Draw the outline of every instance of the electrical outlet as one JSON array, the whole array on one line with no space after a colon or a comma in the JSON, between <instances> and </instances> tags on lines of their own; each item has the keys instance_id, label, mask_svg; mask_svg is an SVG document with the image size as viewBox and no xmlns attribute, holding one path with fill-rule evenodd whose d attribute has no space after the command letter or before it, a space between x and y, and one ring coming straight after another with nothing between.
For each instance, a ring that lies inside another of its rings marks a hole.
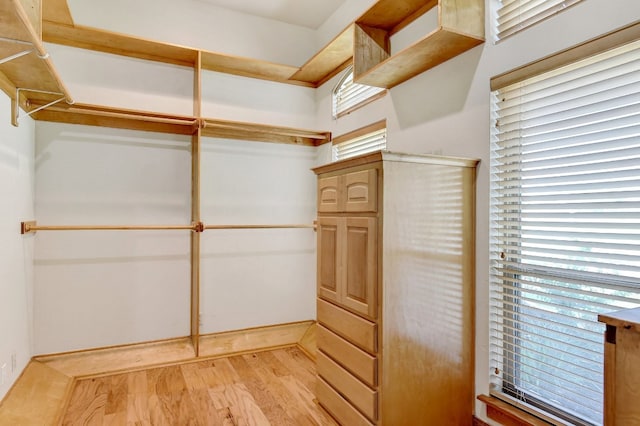
<instances>
[{"instance_id":1,"label":"electrical outlet","mask_svg":"<svg viewBox=\"0 0 640 426\"><path fill-rule=\"evenodd\" d=\"M13 353L11 355L11 373L12 375L15 373L17 366L17 360L16 355L17 354Z\"/></svg>"}]
</instances>

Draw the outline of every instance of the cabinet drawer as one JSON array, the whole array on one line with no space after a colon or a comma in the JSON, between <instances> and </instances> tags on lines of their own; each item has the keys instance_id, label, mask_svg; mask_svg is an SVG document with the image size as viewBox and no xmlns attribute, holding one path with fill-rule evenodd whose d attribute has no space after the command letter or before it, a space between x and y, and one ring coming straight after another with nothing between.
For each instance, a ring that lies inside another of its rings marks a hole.
<instances>
[{"instance_id":1,"label":"cabinet drawer","mask_svg":"<svg viewBox=\"0 0 640 426\"><path fill-rule=\"evenodd\" d=\"M336 176L322 177L318 179L317 203L317 210L322 213L345 212L376 212L378 207L377 186L377 169L367 169Z\"/></svg>"},{"instance_id":2,"label":"cabinet drawer","mask_svg":"<svg viewBox=\"0 0 640 426\"><path fill-rule=\"evenodd\" d=\"M377 169L369 169L356 172L347 173L344 177L345 212L377 212Z\"/></svg>"},{"instance_id":3,"label":"cabinet drawer","mask_svg":"<svg viewBox=\"0 0 640 426\"><path fill-rule=\"evenodd\" d=\"M375 421L377 417L377 392L371 389L322 352L317 352L317 373L321 377L371 420Z\"/></svg>"},{"instance_id":4,"label":"cabinet drawer","mask_svg":"<svg viewBox=\"0 0 640 426\"><path fill-rule=\"evenodd\" d=\"M340 335L361 348L373 354L377 353L377 325L321 299L318 299L317 306L317 313L318 321L327 328Z\"/></svg>"},{"instance_id":5,"label":"cabinet drawer","mask_svg":"<svg viewBox=\"0 0 640 426\"><path fill-rule=\"evenodd\" d=\"M320 325L317 329L317 348L322 351L334 359L339 361L344 367L371 387L377 387L377 358L361 350L324 327Z\"/></svg>"},{"instance_id":6,"label":"cabinet drawer","mask_svg":"<svg viewBox=\"0 0 640 426\"><path fill-rule=\"evenodd\" d=\"M319 403L336 419L343 425L354 426L374 426L366 418L351 405L328 384L321 378L318 378L316 389L316 393Z\"/></svg>"}]
</instances>

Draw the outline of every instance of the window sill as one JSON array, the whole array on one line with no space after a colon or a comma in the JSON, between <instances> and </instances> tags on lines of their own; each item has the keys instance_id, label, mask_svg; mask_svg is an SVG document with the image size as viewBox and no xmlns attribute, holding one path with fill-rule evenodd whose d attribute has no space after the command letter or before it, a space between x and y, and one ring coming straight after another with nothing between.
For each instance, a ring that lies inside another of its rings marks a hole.
<instances>
[{"instance_id":1,"label":"window sill","mask_svg":"<svg viewBox=\"0 0 640 426\"><path fill-rule=\"evenodd\" d=\"M487 417L505 426L549 426L551 424L499 399L488 395L479 395L478 399L486 404L487 413Z\"/></svg>"}]
</instances>

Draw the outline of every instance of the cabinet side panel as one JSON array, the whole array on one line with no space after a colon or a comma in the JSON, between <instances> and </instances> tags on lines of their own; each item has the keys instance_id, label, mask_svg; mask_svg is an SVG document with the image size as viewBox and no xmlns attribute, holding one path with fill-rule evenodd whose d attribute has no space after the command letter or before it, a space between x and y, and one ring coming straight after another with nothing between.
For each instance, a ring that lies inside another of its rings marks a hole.
<instances>
[{"instance_id":1,"label":"cabinet side panel","mask_svg":"<svg viewBox=\"0 0 640 426\"><path fill-rule=\"evenodd\" d=\"M384 192L383 263L382 372L381 416L383 424L403 424L403 419L411 418L414 424L470 425L472 420L473 386L473 280L472 256L474 243L472 222L473 209L465 205L474 199L467 196L472 191L469 176L470 169L453 166L385 162Z\"/></svg>"},{"instance_id":2,"label":"cabinet side panel","mask_svg":"<svg viewBox=\"0 0 640 426\"><path fill-rule=\"evenodd\" d=\"M638 401L640 401L640 371L637 366L640 365L640 334L632 329L618 328L616 340L615 363L616 372L615 383L615 402L614 420L613 424L618 425L631 425L640 424L640 411L638 408Z\"/></svg>"}]
</instances>

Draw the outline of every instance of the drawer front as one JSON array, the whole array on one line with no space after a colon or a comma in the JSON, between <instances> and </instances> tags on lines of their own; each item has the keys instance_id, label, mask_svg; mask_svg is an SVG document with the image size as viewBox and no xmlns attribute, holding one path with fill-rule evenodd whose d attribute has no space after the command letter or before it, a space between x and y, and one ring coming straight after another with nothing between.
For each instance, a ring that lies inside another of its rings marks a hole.
<instances>
[{"instance_id":1,"label":"drawer front","mask_svg":"<svg viewBox=\"0 0 640 426\"><path fill-rule=\"evenodd\" d=\"M317 352L317 373L321 377L371 420L374 421L377 419L377 392L371 389L322 352Z\"/></svg>"},{"instance_id":2,"label":"drawer front","mask_svg":"<svg viewBox=\"0 0 640 426\"><path fill-rule=\"evenodd\" d=\"M318 212L339 212L340 204L339 176L330 177L320 178L318 180L317 208Z\"/></svg>"},{"instance_id":3,"label":"drawer front","mask_svg":"<svg viewBox=\"0 0 640 426\"><path fill-rule=\"evenodd\" d=\"M317 306L317 313L318 321L327 328L350 341L350 342L372 354L377 353L377 325L321 299L318 299Z\"/></svg>"},{"instance_id":4,"label":"drawer front","mask_svg":"<svg viewBox=\"0 0 640 426\"><path fill-rule=\"evenodd\" d=\"M344 176L345 211L350 212L377 212L377 169L369 169L361 171L348 173Z\"/></svg>"},{"instance_id":5,"label":"drawer front","mask_svg":"<svg viewBox=\"0 0 640 426\"><path fill-rule=\"evenodd\" d=\"M341 425L348 426L374 426L371 422L351 405L328 384L322 378L318 378L316 389L316 394L319 402L334 418L338 420Z\"/></svg>"},{"instance_id":6,"label":"drawer front","mask_svg":"<svg viewBox=\"0 0 640 426\"><path fill-rule=\"evenodd\" d=\"M317 347L332 358L338 361L344 367L371 387L377 387L377 358L363 351L332 332L326 328L320 325L317 329Z\"/></svg>"}]
</instances>

